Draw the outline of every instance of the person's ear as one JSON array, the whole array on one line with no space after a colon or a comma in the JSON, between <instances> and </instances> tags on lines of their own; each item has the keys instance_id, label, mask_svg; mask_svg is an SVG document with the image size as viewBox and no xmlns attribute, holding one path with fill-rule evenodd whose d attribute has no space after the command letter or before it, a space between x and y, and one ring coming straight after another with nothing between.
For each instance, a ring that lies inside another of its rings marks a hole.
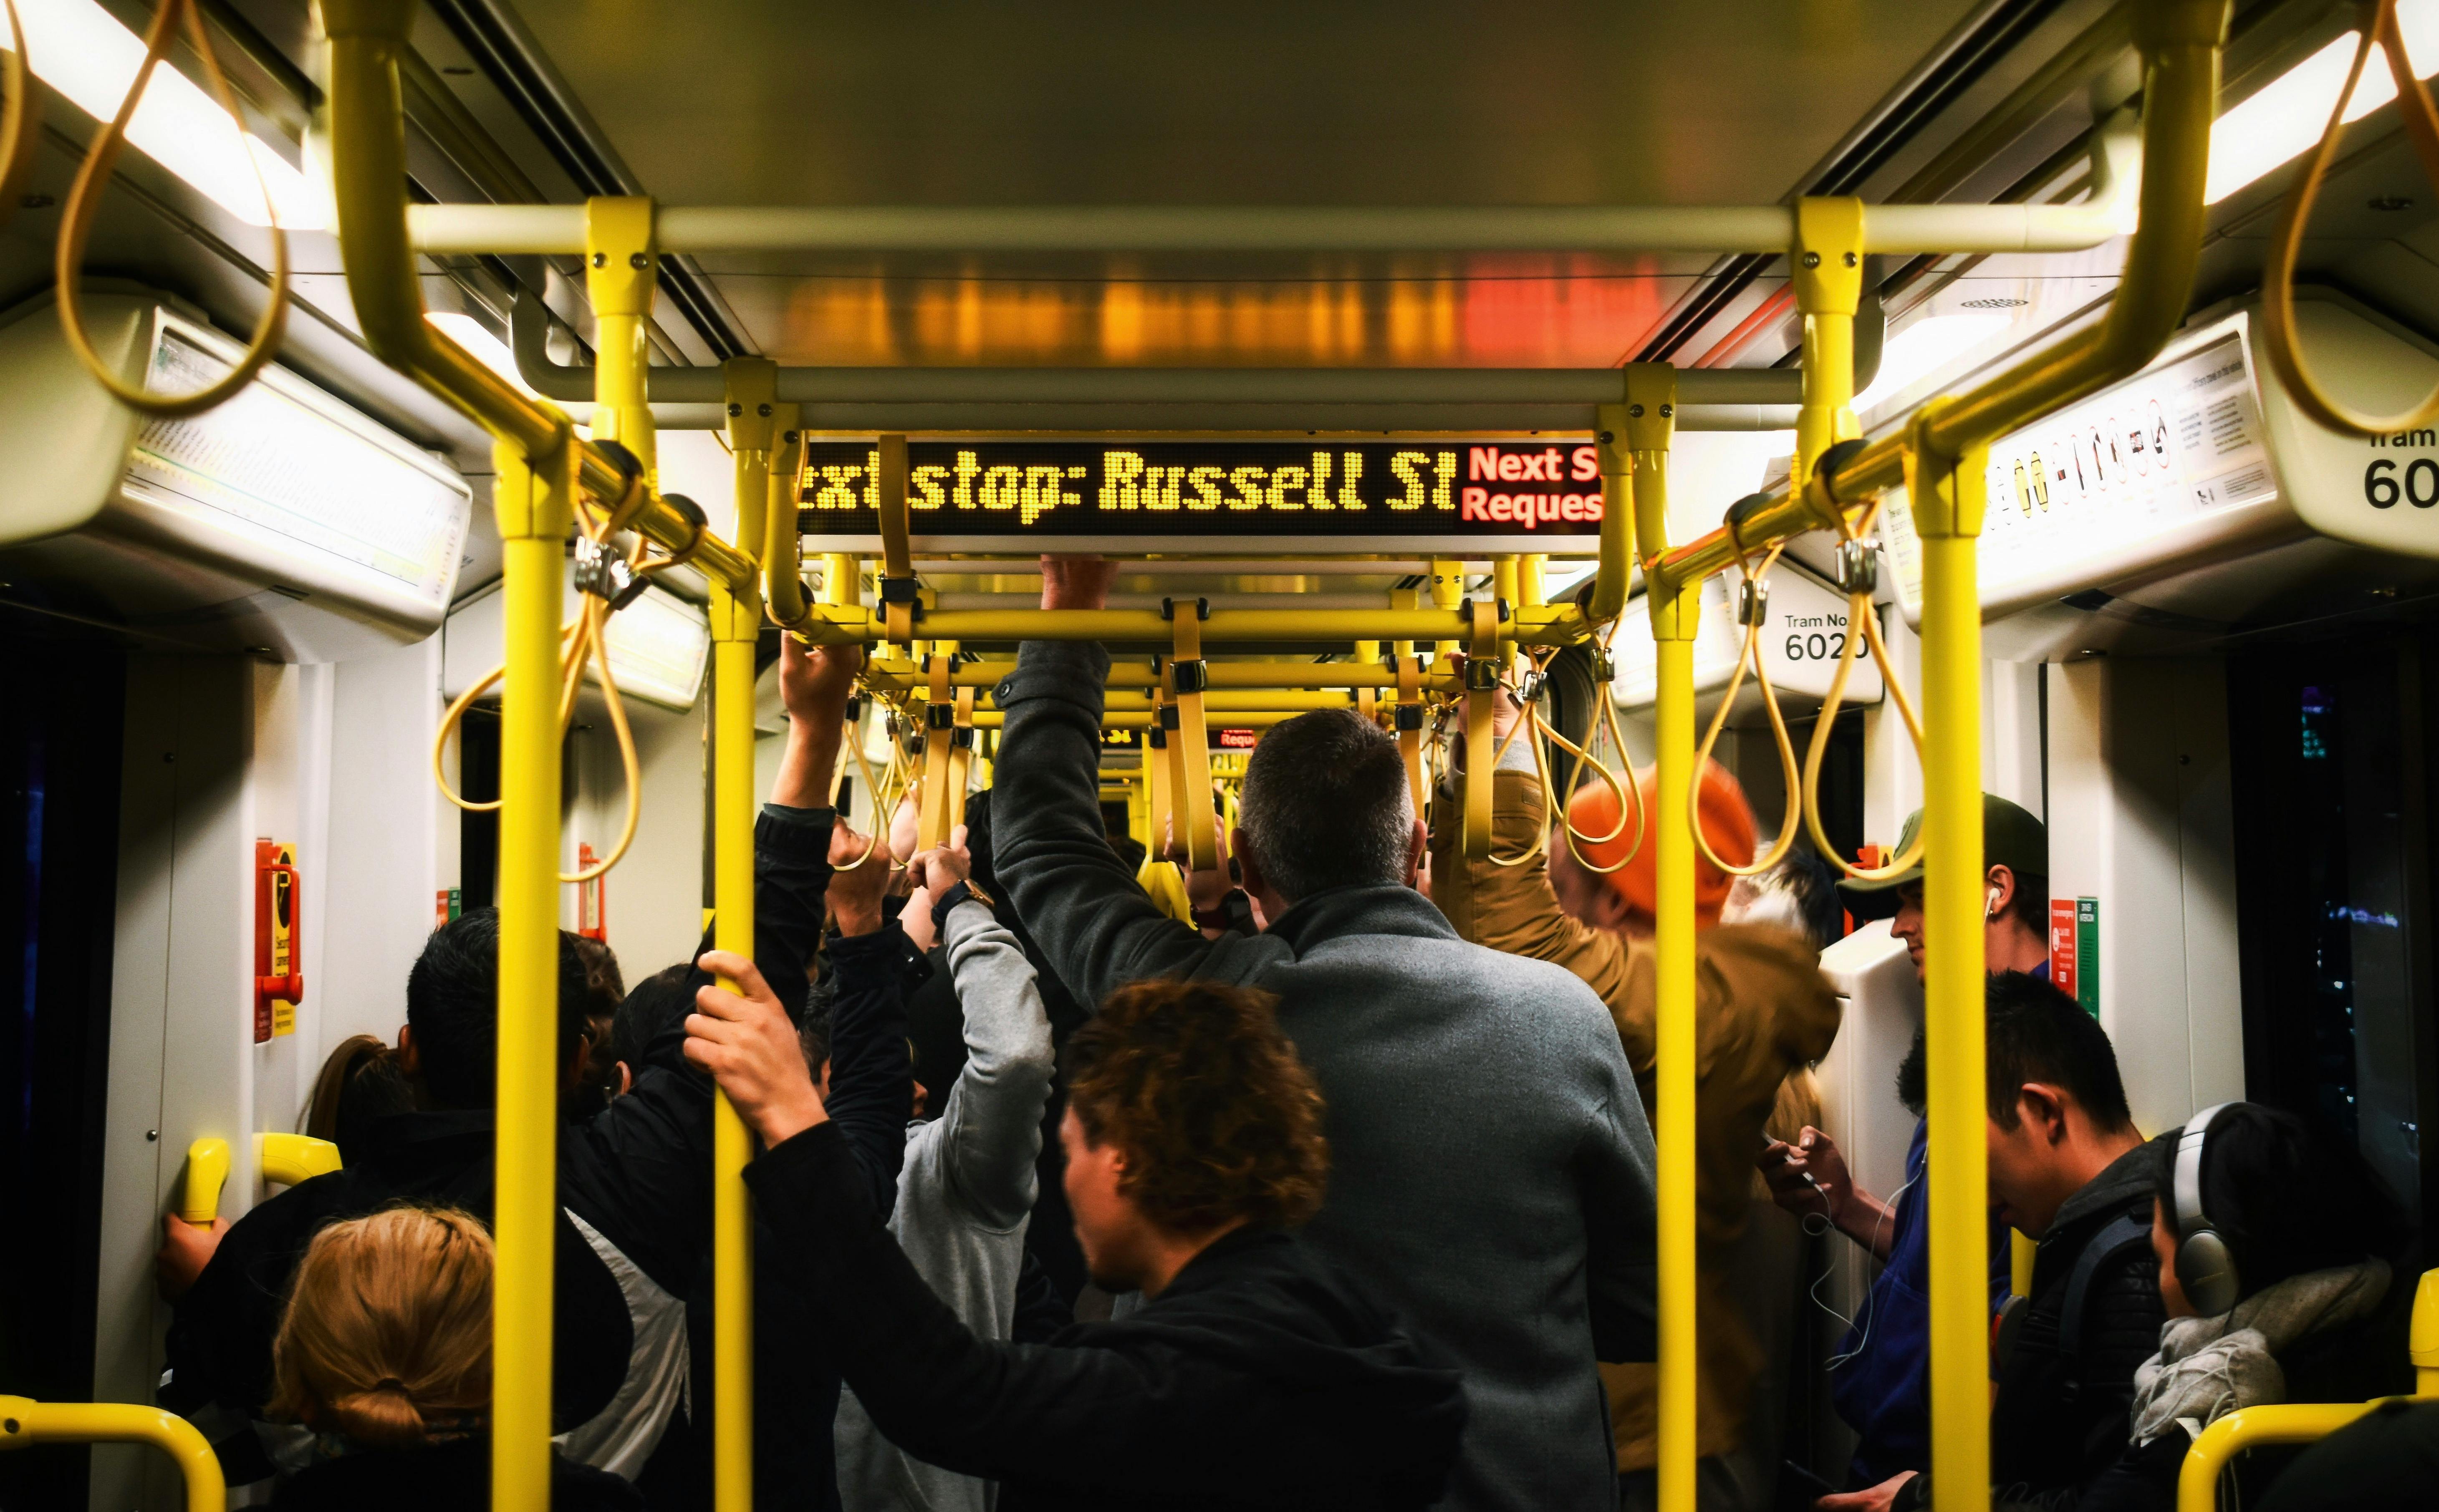
<instances>
[{"instance_id":1,"label":"person's ear","mask_svg":"<svg viewBox=\"0 0 2439 1512\"><path fill-rule=\"evenodd\" d=\"M2003 864L1994 864L1987 868L1985 892L1987 918L1996 919L2006 914L2012 902L2016 889L2016 881L2012 869Z\"/></svg>"},{"instance_id":2,"label":"person's ear","mask_svg":"<svg viewBox=\"0 0 2439 1512\"><path fill-rule=\"evenodd\" d=\"M2066 1137L2065 1100L2057 1090L2044 1084L2027 1083L2020 1089L2018 1110L2021 1121L2031 1124L2038 1142L2047 1145L2056 1145Z\"/></svg>"},{"instance_id":3,"label":"person's ear","mask_svg":"<svg viewBox=\"0 0 2439 1512\"><path fill-rule=\"evenodd\" d=\"M405 1077L411 1079L418 1077L420 1070L419 1052L414 1041L411 1027L402 1024L398 1032L397 1052L400 1073Z\"/></svg>"},{"instance_id":4,"label":"person's ear","mask_svg":"<svg viewBox=\"0 0 2439 1512\"><path fill-rule=\"evenodd\" d=\"M616 1063L618 1085L614 1095L622 1096L631 1094L633 1088L634 1076L632 1068L622 1060Z\"/></svg>"},{"instance_id":5,"label":"person's ear","mask_svg":"<svg viewBox=\"0 0 2439 1512\"><path fill-rule=\"evenodd\" d=\"M1429 849L1429 834L1427 826L1418 815L1414 821L1410 837L1410 849L1405 870L1404 882L1411 887L1415 885L1419 876Z\"/></svg>"},{"instance_id":6,"label":"person's ear","mask_svg":"<svg viewBox=\"0 0 2439 1512\"><path fill-rule=\"evenodd\" d=\"M1237 863L1240 884L1249 895L1263 888L1265 884L1244 828L1239 826L1232 828L1229 835L1229 853Z\"/></svg>"}]
</instances>

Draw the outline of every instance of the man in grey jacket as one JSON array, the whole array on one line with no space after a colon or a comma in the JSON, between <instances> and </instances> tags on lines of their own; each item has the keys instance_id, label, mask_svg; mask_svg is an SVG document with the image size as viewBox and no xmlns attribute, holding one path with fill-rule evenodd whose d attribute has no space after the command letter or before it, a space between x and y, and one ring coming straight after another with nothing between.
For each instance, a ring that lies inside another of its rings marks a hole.
<instances>
[{"instance_id":1,"label":"man in grey jacket","mask_svg":"<svg viewBox=\"0 0 2439 1512\"><path fill-rule=\"evenodd\" d=\"M1035 1201L1041 1122L1054 1074L1051 1032L1031 965L970 878L972 868L962 826L947 846L920 853L910 863L917 891L907 906L931 908L945 949L963 1019L967 1058L935 1118L910 1126L897 1200L887 1225L921 1278L975 1335L989 1341L1011 1338L1027 1221ZM933 1466L898 1449L879 1432L851 1390L843 1389L834 1429L840 1496L846 1512L989 1512L992 1485Z\"/></svg>"},{"instance_id":2,"label":"man in grey jacket","mask_svg":"<svg viewBox=\"0 0 2439 1512\"><path fill-rule=\"evenodd\" d=\"M1104 841L1096 774L1109 655L1095 644L1028 642L994 697L1006 715L993 801L995 869L1057 973L1088 1004L1130 980L1186 975L1256 987L1278 996L1278 1018L1323 1089L1333 1166L1326 1203L1305 1236L1459 1360L1471 1410L1445 1506L1466 1509L1612 1506L1617 1491L1596 1361L1654 1359L1653 1157L1650 1132L1609 1014L1590 989L1564 969L1467 944L1413 884L1426 845L1393 740L1348 711L1308 715L1272 729L1250 759L1233 848L1268 931L1210 939L1159 913ZM1107 597L1110 563L1044 557L1044 609L1098 609Z\"/></svg>"}]
</instances>

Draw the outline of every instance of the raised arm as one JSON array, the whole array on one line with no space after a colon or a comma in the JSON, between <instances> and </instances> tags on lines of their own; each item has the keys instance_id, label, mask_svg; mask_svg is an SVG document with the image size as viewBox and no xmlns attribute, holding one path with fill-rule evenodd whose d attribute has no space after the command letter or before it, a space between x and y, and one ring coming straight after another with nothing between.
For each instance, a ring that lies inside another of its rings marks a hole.
<instances>
[{"instance_id":1,"label":"raised arm","mask_svg":"<svg viewBox=\"0 0 2439 1512\"><path fill-rule=\"evenodd\" d=\"M862 648L808 648L792 635L781 635L779 685L789 720L788 742L757 830L757 959L783 1003L801 1015L807 971L820 945L833 860L854 861L863 849L861 843L841 857L832 846L834 777L844 738L844 713L863 661Z\"/></svg>"},{"instance_id":2,"label":"raised arm","mask_svg":"<svg viewBox=\"0 0 2439 1512\"><path fill-rule=\"evenodd\" d=\"M865 1196L884 1215L893 1206L912 1110L913 1075L907 1048L906 974L902 967L904 936L896 921L884 918L880 900L887 874L881 856L863 866L843 874L831 896L841 932L830 950L836 983L831 1017L828 1108L863 1175Z\"/></svg>"},{"instance_id":3,"label":"raised arm","mask_svg":"<svg viewBox=\"0 0 2439 1512\"><path fill-rule=\"evenodd\" d=\"M971 1210L993 1227L1011 1228L1030 1212L1037 1194L1036 1164L1041 1149L1042 1111L1048 1098L1054 1066L1051 1034L1032 969L1007 930L998 924L988 907L969 898L950 911L945 934L950 965L963 1017L968 1058L944 1108L944 1152L952 1186Z\"/></svg>"},{"instance_id":4,"label":"raised arm","mask_svg":"<svg viewBox=\"0 0 2439 1512\"><path fill-rule=\"evenodd\" d=\"M999 685L994 699L1006 713L992 802L994 870L1057 974L1089 1005L1127 981L1191 972L1212 949L1196 930L1165 916L1134 881L1106 840L1099 806L1099 750L1109 657L1096 644L1034 641L1022 645L1017 669ZM1108 564L1043 558L1043 609L1098 608L1107 600Z\"/></svg>"}]
</instances>

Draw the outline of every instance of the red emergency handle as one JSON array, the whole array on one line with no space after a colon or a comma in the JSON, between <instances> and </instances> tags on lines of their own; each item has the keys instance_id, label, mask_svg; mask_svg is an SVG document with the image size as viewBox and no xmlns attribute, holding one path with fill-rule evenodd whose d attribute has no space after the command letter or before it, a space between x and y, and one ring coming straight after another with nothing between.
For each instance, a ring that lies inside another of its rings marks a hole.
<instances>
[{"instance_id":1,"label":"red emergency handle","mask_svg":"<svg viewBox=\"0 0 2439 1512\"><path fill-rule=\"evenodd\" d=\"M292 848L272 840L258 841L258 876L255 941L256 1011L255 1041L262 1043L273 1037L274 1003L300 1004L303 997L301 900L301 882Z\"/></svg>"}]
</instances>

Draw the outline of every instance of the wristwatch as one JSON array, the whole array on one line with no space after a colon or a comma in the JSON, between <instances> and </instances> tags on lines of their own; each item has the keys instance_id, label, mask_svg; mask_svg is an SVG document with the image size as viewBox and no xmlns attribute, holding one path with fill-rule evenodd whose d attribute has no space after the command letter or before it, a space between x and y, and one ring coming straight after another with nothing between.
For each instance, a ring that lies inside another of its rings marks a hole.
<instances>
[{"instance_id":1,"label":"wristwatch","mask_svg":"<svg viewBox=\"0 0 2439 1512\"><path fill-rule=\"evenodd\" d=\"M988 909L995 906L991 898L969 880L960 880L934 900L932 911L935 931L944 934L948 916L959 903L970 899Z\"/></svg>"},{"instance_id":2,"label":"wristwatch","mask_svg":"<svg viewBox=\"0 0 2439 1512\"><path fill-rule=\"evenodd\" d=\"M1249 935L1256 933L1251 900L1248 894L1240 887L1229 890L1216 908L1192 910L1191 918L1198 928L1221 930Z\"/></svg>"}]
</instances>

